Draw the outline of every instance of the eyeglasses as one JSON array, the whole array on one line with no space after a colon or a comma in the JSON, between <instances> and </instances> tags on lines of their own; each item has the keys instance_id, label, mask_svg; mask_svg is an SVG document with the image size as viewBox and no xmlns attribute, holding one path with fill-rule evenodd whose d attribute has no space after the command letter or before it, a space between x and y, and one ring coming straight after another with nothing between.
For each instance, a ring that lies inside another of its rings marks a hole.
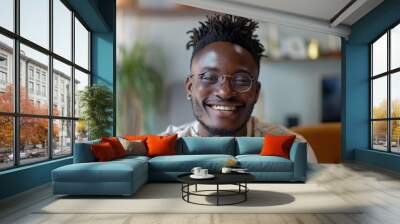
<instances>
[{"instance_id":1,"label":"eyeglasses","mask_svg":"<svg viewBox=\"0 0 400 224\"><path fill-rule=\"evenodd\" d=\"M202 85L206 87L214 87L219 83L223 83L223 79L225 78L229 78L230 84L232 89L237 92L239 93L243 93L248 91L251 89L254 79L250 74L246 73L236 73L232 75L219 75L218 73L209 71L210 72L205 72L198 75L199 78Z\"/></svg>"}]
</instances>

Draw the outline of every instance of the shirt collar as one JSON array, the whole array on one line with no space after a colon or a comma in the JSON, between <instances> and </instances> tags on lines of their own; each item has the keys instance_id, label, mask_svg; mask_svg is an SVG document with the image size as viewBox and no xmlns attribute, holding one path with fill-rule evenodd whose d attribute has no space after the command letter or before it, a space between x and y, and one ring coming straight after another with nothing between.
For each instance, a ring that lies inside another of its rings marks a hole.
<instances>
[{"instance_id":1,"label":"shirt collar","mask_svg":"<svg viewBox=\"0 0 400 224\"><path fill-rule=\"evenodd\" d=\"M246 136L254 136L254 133L255 123L258 122L257 118L251 116L247 122L246 125L246 129L247 131ZM197 120L195 120L192 125L192 128L193 136L200 136L199 133L199 128L200 122Z\"/></svg>"}]
</instances>

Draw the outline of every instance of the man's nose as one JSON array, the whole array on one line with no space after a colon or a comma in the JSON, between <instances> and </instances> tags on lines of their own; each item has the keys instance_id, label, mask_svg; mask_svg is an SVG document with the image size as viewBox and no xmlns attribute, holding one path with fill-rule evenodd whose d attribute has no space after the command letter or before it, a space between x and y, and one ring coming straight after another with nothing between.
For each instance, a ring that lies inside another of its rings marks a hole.
<instances>
[{"instance_id":1,"label":"man's nose","mask_svg":"<svg viewBox=\"0 0 400 224\"><path fill-rule=\"evenodd\" d=\"M216 95L223 99L226 99L231 97L237 93L233 90L233 89L228 78L224 77L218 84L216 88Z\"/></svg>"}]
</instances>

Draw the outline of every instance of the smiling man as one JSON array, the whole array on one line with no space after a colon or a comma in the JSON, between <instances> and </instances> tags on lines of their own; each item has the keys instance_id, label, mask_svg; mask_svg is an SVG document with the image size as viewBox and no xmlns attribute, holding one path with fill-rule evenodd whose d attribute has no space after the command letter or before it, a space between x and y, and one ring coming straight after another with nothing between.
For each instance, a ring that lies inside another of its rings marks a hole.
<instances>
[{"instance_id":1,"label":"smiling man","mask_svg":"<svg viewBox=\"0 0 400 224\"><path fill-rule=\"evenodd\" d=\"M187 49L193 48L190 67L191 73L186 80L187 99L191 101L193 111L196 121L177 127L171 125L161 134L165 135L178 134L178 137L187 136L262 136L266 134L277 135L286 135L295 134L298 140L305 141L303 137L279 125L263 123L251 116L254 106L259 96L261 85L258 79L260 68L260 61L264 48L254 33L259 23L246 18L229 15L214 15L208 17L206 22L200 22L200 27L188 31L191 40L186 44ZM308 162L317 162L312 149L308 146Z\"/></svg>"}]
</instances>

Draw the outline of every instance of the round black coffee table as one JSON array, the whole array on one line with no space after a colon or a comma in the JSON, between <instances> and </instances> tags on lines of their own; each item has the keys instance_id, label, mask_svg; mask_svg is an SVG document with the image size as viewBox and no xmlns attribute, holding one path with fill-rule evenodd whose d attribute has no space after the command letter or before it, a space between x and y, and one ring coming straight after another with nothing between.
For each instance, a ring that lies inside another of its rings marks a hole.
<instances>
[{"instance_id":1,"label":"round black coffee table","mask_svg":"<svg viewBox=\"0 0 400 224\"><path fill-rule=\"evenodd\" d=\"M217 206L238 204L247 200L247 193L249 190L246 184L255 180L255 178L253 175L246 173L230 173L226 174L218 173L213 174L215 177L211 179L194 179L190 177L191 173L186 174L178 175L177 180L182 183L182 199L187 202L190 203L202 205L217 205ZM206 204L194 202L190 200L190 196L216 197L216 204ZM234 196L241 196L239 200L229 203L220 203L221 197L231 197ZM198 190L196 185L216 185L216 190ZM237 190L228 190L220 189L220 185L234 185L238 186ZM194 186L192 185L196 186L194 191L190 191L190 186ZM215 192L215 194L206 194L204 193Z\"/></svg>"}]
</instances>

